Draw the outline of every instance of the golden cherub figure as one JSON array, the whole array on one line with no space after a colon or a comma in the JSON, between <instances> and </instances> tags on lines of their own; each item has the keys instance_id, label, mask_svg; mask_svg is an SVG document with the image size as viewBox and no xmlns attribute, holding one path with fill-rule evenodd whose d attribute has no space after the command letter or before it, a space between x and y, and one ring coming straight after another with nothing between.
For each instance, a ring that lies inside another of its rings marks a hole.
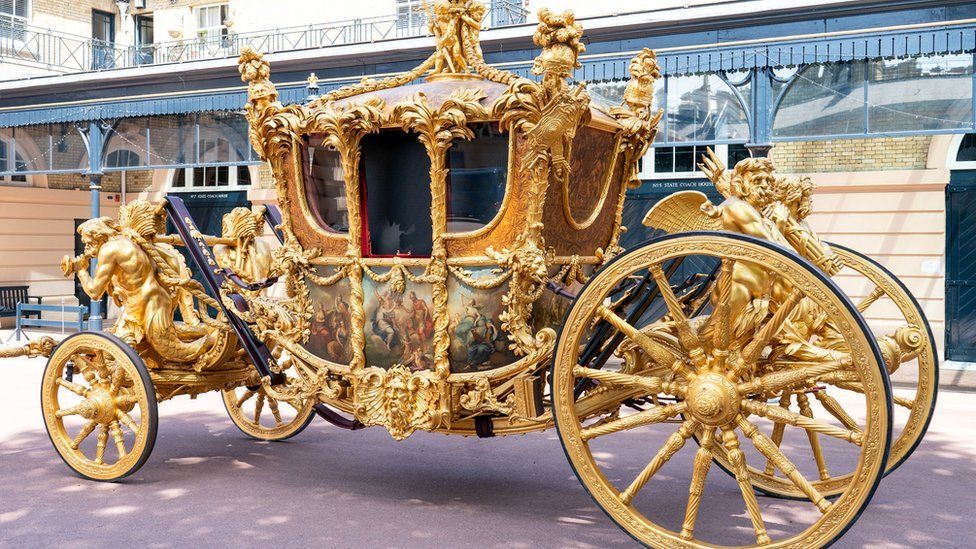
<instances>
[{"instance_id":1,"label":"golden cherub figure","mask_svg":"<svg viewBox=\"0 0 976 549\"><path fill-rule=\"evenodd\" d=\"M231 270L248 284L262 282L270 277L272 269L272 254L270 245L261 239L264 223L263 205L256 213L245 207L237 207L222 217L222 237L234 240L235 245L221 244L214 246L214 256L218 265Z\"/></svg>"}]
</instances>

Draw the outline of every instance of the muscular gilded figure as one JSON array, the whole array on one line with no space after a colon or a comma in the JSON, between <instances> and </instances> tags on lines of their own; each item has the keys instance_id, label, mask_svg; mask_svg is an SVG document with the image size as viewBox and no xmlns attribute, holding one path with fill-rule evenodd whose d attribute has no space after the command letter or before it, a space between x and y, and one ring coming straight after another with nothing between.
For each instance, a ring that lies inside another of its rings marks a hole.
<instances>
[{"instance_id":1,"label":"muscular gilded figure","mask_svg":"<svg viewBox=\"0 0 976 549\"><path fill-rule=\"evenodd\" d=\"M135 201L121 208L119 224L106 217L86 221L77 229L87 250L76 258L64 257L62 267L66 275L76 273L85 292L93 299L99 299L107 293L124 309L112 331L130 345L137 346L145 340L163 358L178 362L193 362L214 345L217 336L202 325L176 324L173 315L180 304L177 289L188 272L181 255L171 247L153 242L159 228L166 223L161 208L144 201ZM91 257L98 259L94 275L89 274L86 268Z\"/></svg>"}]
</instances>

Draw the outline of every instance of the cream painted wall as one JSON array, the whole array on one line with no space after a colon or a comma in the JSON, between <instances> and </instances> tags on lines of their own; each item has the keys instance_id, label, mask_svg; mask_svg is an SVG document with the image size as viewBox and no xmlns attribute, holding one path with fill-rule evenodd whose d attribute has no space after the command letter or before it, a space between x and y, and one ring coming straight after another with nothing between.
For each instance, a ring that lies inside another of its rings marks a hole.
<instances>
[{"instance_id":1,"label":"cream painted wall","mask_svg":"<svg viewBox=\"0 0 976 549\"><path fill-rule=\"evenodd\" d=\"M77 305L72 279L63 277L59 267L62 256L74 254L74 219L86 219L90 217L90 197L89 192L40 188L0 186L0 284L26 284L30 286L30 294L44 296L44 303ZM118 204L116 194L104 194L101 205L103 215L117 218Z\"/></svg>"},{"instance_id":2,"label":"cream painted wall","mask_svg":"<svg viewBox=\"0 0 976 549\"><path fill-rule=\"evenodd\" d=\"M942 354L945 329L945 187L949 179L948 169L815 173L809 174L817 186L810 223L823 239L853 248L875 259L903 281L919 302L929 321ZM901 324L898 312L890 302L880 302L869 310L866 318L876 333L887 333ZM873 287L855 275L842 273L835 279L855 302L867 295Z\"/></svg>"}]
</instances>

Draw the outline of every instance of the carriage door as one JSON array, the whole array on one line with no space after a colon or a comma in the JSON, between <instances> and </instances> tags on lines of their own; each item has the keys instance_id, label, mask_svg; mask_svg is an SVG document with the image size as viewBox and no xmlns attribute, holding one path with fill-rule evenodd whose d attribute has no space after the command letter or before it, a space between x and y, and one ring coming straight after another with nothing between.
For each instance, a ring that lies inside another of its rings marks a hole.
<instances>
[{"instance_id":1,"label":"carriage door","mask_svg":"<svg viewBox=\"0 0 976 549\"><path fill-rule=\"evenodd\" d=\"M947 216L946 247L947 261L946 284L946 359L971 362L976 361L976 170L953 170L947 192Z\"/></svg>"}]
</instances>

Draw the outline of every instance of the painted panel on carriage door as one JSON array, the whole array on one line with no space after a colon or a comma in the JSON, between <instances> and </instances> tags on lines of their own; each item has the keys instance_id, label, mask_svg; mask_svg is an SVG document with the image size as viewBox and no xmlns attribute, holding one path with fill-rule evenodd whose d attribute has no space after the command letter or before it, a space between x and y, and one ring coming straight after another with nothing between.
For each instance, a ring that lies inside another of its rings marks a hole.
<instances>
[{"instance_id":1,"label":"painted panel on carriage door","mask_svg":"<svg viewBox=\"0 0 976 549\"><path fill-rule=\"evenodd\" d=\"M331 286L321 286L308 279L307 281L313 311L310 323L310 336L303 348L319 357L340 364L349 364L352 357L350 338L351 316L349 299L350 287L348 278L344 278ZM317 276L328 277L335 272L332 268L317 267Z\"/></svg>"},{"instance_id":2,"label":"painted panel on carriage door","mask_svg":"<svg viewBox=\"0 0 976 549\"><path fill-rule=\"evenodd\" d=\"M946 285L946 358L950 360L976 361L976 170L961 170L952 172L947 192L947 235L946 248L947 262Z\"/></svg>"},{"instance_id":3,"label":"painted panel on carriage door","mask_svg":"<svg viewBox=\"0 0 976 549\"><path fill-rule=\"evenodd\" d=\"M389 282L382 283L374 281L368 276L363 277L364 308L366 315L365 336L366 340L365 351L367 366L376 366L386 368L396 365L402 365L414 370L429 369L433 367L433 310L430 284L417 284L406 280L404 292L398 293L392 290ZM387 268L373 267L379 276L384 276ZM423 269L411 269L412 276L420 276Z\"/></svg>"}]
</instances>

